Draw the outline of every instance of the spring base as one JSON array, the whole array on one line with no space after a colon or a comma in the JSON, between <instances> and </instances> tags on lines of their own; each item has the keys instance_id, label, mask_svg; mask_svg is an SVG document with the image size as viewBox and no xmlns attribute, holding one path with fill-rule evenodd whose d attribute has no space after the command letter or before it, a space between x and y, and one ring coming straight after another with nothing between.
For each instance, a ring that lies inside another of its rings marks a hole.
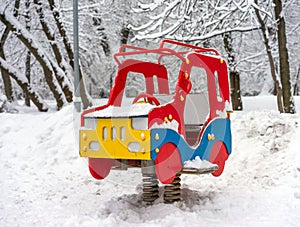
<instances>
[{"instance_id":1,"label":"spring base","mask_svg":"<svg viewBox=\"0 0 300 227\"><path fill-rule=\"evenodd\" d=\"M159 196L159 190L158 181L156 177L156 175L143 175L143 201L147 203L148 204L152 204Z\"/></svg>"},{"instance_id":2,"label":"spring base","mask_svg":"<svg viewBox=\"0 0 300 227\"><path fill-rule=\"evenodd\" d=\"M147 203L148 204L152 204L158 197L159 199L159 187L158 185L159 183L157 179L155 170L155 166L153 161L142 161L141 166L142 166L143 186L143 196L142 194L143 201Z\"/></svg>"},{"instance_id":3,"label":"spring base","mask_svg":"<svg viewBox=\"0 0 300 227\"><path fill-rule=\"evenodd\" d=\"M165 186L164 189L164 203L171 203L182 200L181 199L181 182L180 184L181 178L180 180L181 173L177 173L175 178L173 182L170 184Z\"/></svg>"}]
</instances>

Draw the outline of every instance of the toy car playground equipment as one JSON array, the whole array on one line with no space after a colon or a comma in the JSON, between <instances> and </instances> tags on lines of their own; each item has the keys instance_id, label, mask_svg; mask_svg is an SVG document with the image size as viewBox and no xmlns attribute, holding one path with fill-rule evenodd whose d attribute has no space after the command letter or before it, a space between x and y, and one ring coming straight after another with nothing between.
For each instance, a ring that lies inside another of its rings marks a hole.
<instances>
[{"instance_id":1,"label":"toy car playground equipment","mask_svg":"<svg viewBox=\"0 0 300 227\"><path fill-rule=\"evenodd\" d=\"M110 96L106 104L83 111L81 115L80 142L80 156L88 158L89 169L92 176L99 180L104 179L109 173L111 169L126 170L131 167L141 167L143 178L143 201L151 204L159 197L158 179L164 186L164 202L170 203L181 199L180 184L180 174L199 174L210 173L214 176L221 176L225 163L231 152L230 100L227 67L226 63L215 49L205 48L170 40L163 40L158 49L149 49L126 45L122 45L119 50L114 56L118 69L114 84L110 92ZM174 57L171 66L172 70L168 69L164 58ZM170 79L176 66L179 71L174 80ZM141 56L146 56L146 60L140 60ZM175 85L172 93L171 85ZM136 74L141 80L135 79ZM155 58L154 62L149 60ZM199 162L194 162L197 158Z\"/></svg>"}]
</instances>

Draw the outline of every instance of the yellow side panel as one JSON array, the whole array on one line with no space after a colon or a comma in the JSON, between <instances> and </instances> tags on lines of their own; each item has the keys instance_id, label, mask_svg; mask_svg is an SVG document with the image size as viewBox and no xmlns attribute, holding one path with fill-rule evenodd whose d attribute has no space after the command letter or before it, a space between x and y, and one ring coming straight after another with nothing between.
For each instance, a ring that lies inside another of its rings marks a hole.
<instances>
[{"instance_id":1,"label":"yellow side panel","mask_svg":"<svg viewBox=\"0 0 300 227\"><path fill-rule=\"evenodd\" d=\"M151 160L150 151L150 130L136 130L132 129L131 122L131 118L109 118L105 119L97 119L97 126L96 130L84 129L80 130L80 156L84 157L97 158L127 159L146 160ZM129 151L128 146L130 143L139 144L138 148L133 151ZM94 142L99 143L99 149L96 150L90 146Z\"/></svg>"}]
</instances>

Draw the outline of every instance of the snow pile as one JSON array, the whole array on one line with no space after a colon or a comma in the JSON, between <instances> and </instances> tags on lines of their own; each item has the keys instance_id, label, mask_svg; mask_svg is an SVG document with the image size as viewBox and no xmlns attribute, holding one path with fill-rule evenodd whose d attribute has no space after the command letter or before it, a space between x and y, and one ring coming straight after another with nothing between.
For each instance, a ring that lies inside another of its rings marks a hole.
<instances>
[{"instance_id":1,"label":"snow pile","mask_svg":"<svg viewBox=\"0 0 300 227\"><path fill-rule=\"evenodd\" d=\"M240 126L241 129L246 131L247 138L255 138L259 139L266 148L272 152L276 152L285 148L291 141L292 135L295 131L299 123L299 118L296 116L292 116L285 114L280 114L275 111L259 111L253 112L247 114L241 119Z\"/></svg>"},{"instance_id":2,"label":"snow pile","mask_svg":"<svg viewBox=\"0 0 300 227\"><path fill-rule=\"evenodd\" d=\"M26 110L26 113L12 114L4 113L0 115L0 173L0 226L146 226L183 226L187 224L192 227L209 226L299 226L300 220L299 212L300 208L300 139L299 116L280 114L274 111L257 111L249 110L249 101L244 103L249 112L237 112L232 115L233 151L227 162L222 176L215 178L211 174L201 175L182 175L182 201L174 204L163 204L163 186L160 187L160 197L153 206L148 206L142 203L141 183L143 179L139 168L126 171L112 171L104 181L96 181L90 176L85 159L79 157L74 127L78 130L75 124L79 122L78 116L73 114L73 106L68 106L57 112L41 113ZM257 99L255 105L266 106L266 99Z\"/></svg>"},{"instance_id":3,"label":"snow pile","mask_svg":"<svg viewBox=\"0 0 300 227\"><path fill-rule=\"evenodd\" d=\"M18 111L7 101L7 97L4 95L0 93L0 113L6 112L9 113L17 113Z\"/></svg>"},{"instance_id":4,"label":"snow pile","mask_svg":"<svg viewBox=\"0 0 300 227\"><path fill-rule=\"evenodd\" d=\"M238 183L248 187L255 185L258 187L269 188L281 184L284 179L290 177L294 180L294 176L299 174L295 167L296 165L300 164L300 157L297 152L290 150L295 146L300 146L299 120L299 116L295 115L281 114L275 111L269 111L264 110L260 111L252 111L248 113L235 115L232 120L233 124L233 154L229 157L230 161L224 171L232 177L229 182Z\"/></svg>"},{"instance_id":5,"label":"snow pile","mask_svg":"<svg viewBox=\"0 0 300 227\"><path fill-rule=\"evenodd\" d=\"M154 123L151 127L151 129L157 129L155 128L160 129L158 128L167 129L171 129L177 132L178 132L179 123L175 120L173 119L170 121L166 121L161 124Z\"/></svg>"},{"instance_id":6,"label":"snow pile","mask_svg":"<svg viewBox=\"0 0 300 227\"><path fill-rule=\"evenodd\" d=\"M208 169L213 168L218 166L206 160L201 160L199 156L196 156L194 160L192 160L184 162L184 168L188 168L201 169Z\"/></svg>"}]
</instances>

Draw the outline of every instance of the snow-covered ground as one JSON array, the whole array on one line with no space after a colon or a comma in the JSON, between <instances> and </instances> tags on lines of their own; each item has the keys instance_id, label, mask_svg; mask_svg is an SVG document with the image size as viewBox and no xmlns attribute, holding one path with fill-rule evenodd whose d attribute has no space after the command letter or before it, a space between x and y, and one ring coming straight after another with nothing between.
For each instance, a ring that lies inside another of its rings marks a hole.
<instances>
[{"instance_id":1,"label":"snow-covered ground","mask_svg":"<svg viewBox=\"0 0 300 227\"><path fill-rule=\"evenodd\" d=\"M48 113L39 113L32 109L21 108L19 114L0 113L0 226L190 226L300 226L300 115L277 114L275 97L260 96L253 98L243 98L245 111L232 114L233 152L228 161L222 176L218 178L208 175L182 175L183 201L173 204L164 204L161 197L153 206L147 206L141 203L141 174L139 169L132 169L128 171L114 171L103 181L95 181L88 172L86 160L78 156L77 144L74 129L77 116L73 114L73 106L68 106L57 112L53 110ZM298 113L300 113L300 100L297 96Z\"/></svg>"}]
</instances>

